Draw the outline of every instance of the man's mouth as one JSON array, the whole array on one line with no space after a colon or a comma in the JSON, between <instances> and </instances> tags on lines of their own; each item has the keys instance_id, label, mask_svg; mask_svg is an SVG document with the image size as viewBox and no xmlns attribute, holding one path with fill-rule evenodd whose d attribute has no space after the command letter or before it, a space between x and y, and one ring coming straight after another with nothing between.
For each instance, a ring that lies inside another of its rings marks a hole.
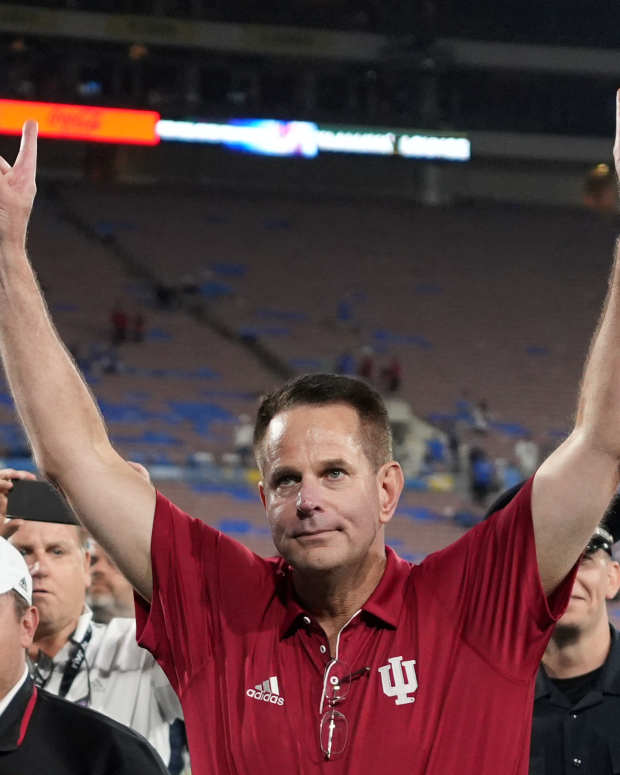
<instances>
[{"instance_id":1,"label":"man's mouth","mask_svg":"<svg viewBox=\"0 0 620 775\"><path fill-rule=\"evenodd\" d=\"M334 528L322 528L324 529L310 530L300 532L295 534L295 538L310 538L317 537L338 531Z\"/></svg>"},{"instance_id":2,"label":"man's mouth","mask_svg":"<svg viewBox=\"0 0 620 775\"><path fill-rule=\"evenodd\" d=\"M102 584L91 584L87 592L93 593L97 593L99 594L104 593L108 594L112 592L109 588Z\"/></svg>"}]
</instances>

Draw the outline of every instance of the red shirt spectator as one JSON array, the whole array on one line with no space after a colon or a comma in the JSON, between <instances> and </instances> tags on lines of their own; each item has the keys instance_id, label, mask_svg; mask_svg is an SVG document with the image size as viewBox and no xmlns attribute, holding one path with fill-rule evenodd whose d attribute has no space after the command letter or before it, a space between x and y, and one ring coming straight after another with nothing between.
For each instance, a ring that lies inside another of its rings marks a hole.
<instances>
[{"instance_id":1,"label":"red shirt spectator","mask_svg":"<svg viewBox=\"0 0 620 775\"><path fill-rule=\"evenodd\" d=\"M565 608L572 585L572 573L547 601L540 585L531 517L531 481L504 510L467 533L462 539L416 566L401 559L389 548L385 574L370 598L339 633L337 648L338 665L330 667L329 646L323 631L294 598L290 568L281 558L263 559L201 521L189 517L159 494L152 539L153 601L150 608L137 597L138 641L154 653L182 699L195 775L239 773L375 773L386 769L393 775L497 775L508 770L518 775L527 773L534 678L553 625ZM320 721L329 705L327 694L332 676L339 676L343 699L337 706L349 733L342 752L327 763L321 747Z\"/></svg>"}]
</instances>

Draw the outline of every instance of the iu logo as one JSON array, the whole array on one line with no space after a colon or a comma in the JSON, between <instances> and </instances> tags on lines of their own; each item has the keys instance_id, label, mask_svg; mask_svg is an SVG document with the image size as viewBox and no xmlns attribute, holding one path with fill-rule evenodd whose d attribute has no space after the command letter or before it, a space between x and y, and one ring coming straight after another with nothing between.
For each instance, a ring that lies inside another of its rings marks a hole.
<instances>
[{"instance_id":1,"label":"iu logo","mask_svg":"<svg viewBox=\"0 0 620 775\"><path fill-rule=\"evenodd\" d=\"M396 697L395 704L398 705L413 703L416 699L409 695L413 694L418 687L418 682L415 670L416 660L403 661L403 656L393 657L388 659L388 664L378 668L381 678L384 694L389 697Z\"/></svg>"}]
</instances>

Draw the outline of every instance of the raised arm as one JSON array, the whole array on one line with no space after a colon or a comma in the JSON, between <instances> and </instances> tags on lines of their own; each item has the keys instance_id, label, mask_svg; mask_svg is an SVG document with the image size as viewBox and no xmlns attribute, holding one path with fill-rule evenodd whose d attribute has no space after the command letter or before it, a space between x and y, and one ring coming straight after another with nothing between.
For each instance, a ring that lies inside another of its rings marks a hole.
<instances>
[{"instance_id":1,"label":"raised arm","mask_svg":"<svg viewBox=\"0 0 620 775\"><path fill-rule=\"evenodd\" d=\"M575 426L570 436L543 464L535 476L532 503L537 555L542 582L547 594L555 588L570 569L586 545L618 486L620 466L620 250L617 242L607 297L599 324L594 335L584 371ZM616 174L620 169L620 92L617 93L615 154Z\"/></svg>"},{"instance_id":2,"label":"raised arm","mask_svg":"<svg viewBox=\"0 0 620 775\"><path fill-rule=\"evenodd\" d=\"M143 597L150 601L152 587L150 543L154 511L155 493L151 484L119 456L110 444L105 427L95 402L52 324L25 249L26 232L35 194L37 127L33 121L24 125L19 153L13 166L0 157L0 354L20 418L26 430L39 470L60 487L89 531L114 558L123 572Z\"/></svg>"}]
</instances>

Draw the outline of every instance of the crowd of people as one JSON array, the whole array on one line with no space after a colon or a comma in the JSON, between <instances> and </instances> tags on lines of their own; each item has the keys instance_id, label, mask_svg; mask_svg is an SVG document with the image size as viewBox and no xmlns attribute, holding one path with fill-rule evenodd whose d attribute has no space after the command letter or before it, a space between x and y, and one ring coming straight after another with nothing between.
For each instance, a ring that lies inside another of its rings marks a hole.
<instances>
[{"instance_id":1,"label":"crowd of people","mask_svg":"<svg viewBox=\"0 0 620 775\"><path fill-rule=\"evenodd\" d=\"M620 740L611 722L618 640L604 609L620 586L620 565L612 558L614 498L620 480L620 258L612 266L608 295L585 367L573 430L527 481L506 495L487 518L454 543L417 564L406 562L385 541L404 486L403 470L393 458L389 418L382 397L364 380L343 375L313 374L296 377L261 399L251 441L260 474L259 493L278 556L265 559L177 507L155 488L143 469L122 459L113 447L91 394L53 326L26 250L26 235L36 189L36 124L26 121L15 164L0 159L0 353L12 394L40 471L60 489L84 526L29 519L28 507L12 514L10 502L15 479L28 486L28 474L5 470L0 489L10 519L0 542L0 774L26 769L67 773L111 773L160 771L170 759L170 724L183 713L193 773L301 772L374 773L380 768L407 774L564 772L571 767L597 773L614 772ZM85 601L92 561L86 529L133 587L136 617L97 623ZM620 168L620 106L615 157Z\"/></svg>"}]
</instances>

